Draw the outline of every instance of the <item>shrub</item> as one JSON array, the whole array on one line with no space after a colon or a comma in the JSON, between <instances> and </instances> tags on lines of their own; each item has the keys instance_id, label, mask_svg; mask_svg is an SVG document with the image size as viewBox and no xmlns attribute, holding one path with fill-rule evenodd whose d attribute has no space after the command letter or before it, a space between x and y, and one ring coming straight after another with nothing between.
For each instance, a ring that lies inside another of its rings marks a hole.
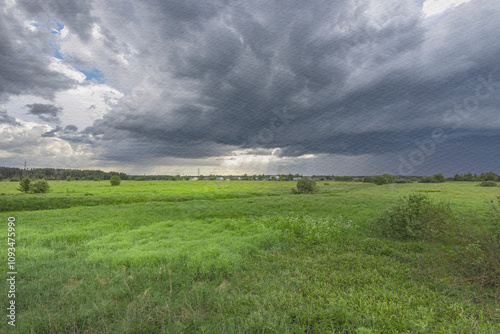
<instances>
[{"instance_id":1,"label":"shrub","mask_svg":"<svg viewBox=\"0 0 500 334\"><path fill-rule=\"evenodd\" d=\"M67 176L66 179L66 181L73 181L74 180L71 176Z\"/></svg>"},{"instance_id":2,"label":"shrub","mask_svg":"<svg viewBox=\"0 0 500 334\"><path fill-rule=\"evenodd\" d=\"M500 195L498 203L491 202L491 209L484 221L479 220L474 214L454 214L448 205L434 204L425 195L417 194L412 194L399 200L396 205L390 208L382 215L370 223L373 229L385 236L401 240L416 240L421 239L432 242L436 245L444 262L440 267L445 270L447 277L442 279L457 283L474 282L482 285L500 287Z\"/></svg>"},{"instance_id":3,"label":"shrub","mask_svg":"<svg viewBox=\"0 0 500 334\"><path fill-rule=\"evenodd\" d=\"M302 194L310 194L314 193L318 191L318 186L317 188L316 183L314 180L307 178L301 178L297 183L296 188L297 186L297 192L295 193Z\"/></svg>"},{"instance_id":4,"label":"shrub","mask_svg":"<svg viewBox=\"0 0 500 334\"><path fill-rule=\"evenodd\" d=\"M400 240L417 240L425 237L428 224L440 213L440 209L437 205L433 204L427 196L422 194L410 194L409 196L401 198L394 206L388 209L381 215L376 218L372 223L372 228L384 236Z\"/></svg>"},{"instance_id":5,"label":"shrub","mask_svg":"<svg viewBox=\"0 0 500 334\"><path fill-rule=\"evenodd\" d=\"M35 193L46 193L49 191L50 187L47 181L45 180L37 180L30 184L30 192Z\"/></svg>"},{"instance_id":6,"label":"shrub","mask_svg":"<svg viewBox=\"0 0 500 334\"><path fill-rule=\"evenodd\" d=\"M497 186L497 183L493 181L484 181L480 183L479 186L486 187L493 187Z\"/></svg>"},{"instance_id":7,"label":"shrub","mask_svg":"<svg viewBox=\"0 0 500 334\"><path fill-rule=\"evenodd\" d=\"M100 181L101 179L97 177L93 179L95 180L93 181Z\"/></svg>"},{"instance_id":8,"label":"shrub","mask_svg":"<svg viewBox=\"0 0 500 334\"><path fill-rule=\"evenodd\" d=\"M141 176L137 177L133 180L138 181L145 181L149 180L149 178L145 176Z\"/></svg>"},{"instance_id":9,"label":"shrub","mask_svg":"<svg viewBox=\"0 0 500 334\"><path fill-rule=\"evenodd\" d=\"M111 177L110 182L112 186L116 186L120 185L121 181L120 177L116 175L115 175Z\"/></svg>"},{"instance_id":10,"label":"shrub","mask_svg":"<svg viewBox=\"0 0 500 334\"><path fill-rule=\"evenodd\" d=\"M387 184L389 183L386 177L384 176L378 176L374 178L373 181L376 185L380 185Z\"/></svg>"},{"instance_id":11,"label":"shrub","mask_svg":"<svg viewBox=\"0 0 500 334\"><path fill-rule=\"evenodd\" d=\"M439 242L437 245L443 255L445 264L445 268L448 272L446 279L455 283L474 282L486 286L500 287L500 208L492 202L489 217L484 223L473 214L465 215L455 215L448 206L446 209L446 214L434 220L430 229L433 240Z\"/></svg>"},{"instance_id":12,"label":"shrub","mask_svg":"<svg viewBox=\"0 0 500 334\"><path fill-rule=\"evenodd\" d=\"M31 179L28 177L24 177L20 182L20 186L16 189L22 192L28 193L30 189L30 187Z\"/></svg>"}]
</instances>

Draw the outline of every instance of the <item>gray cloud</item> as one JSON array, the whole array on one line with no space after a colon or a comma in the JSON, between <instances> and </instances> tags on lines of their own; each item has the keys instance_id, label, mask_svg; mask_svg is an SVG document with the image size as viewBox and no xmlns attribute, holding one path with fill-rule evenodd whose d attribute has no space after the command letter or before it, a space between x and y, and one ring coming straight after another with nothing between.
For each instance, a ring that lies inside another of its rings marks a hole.
<instances>
[{"instance_id":1,"label":"gray cloud","mask_svg":"<svg viewBox=\"0 0 500 334\"><path fill-rule=\"evenodd\" d=\"M62 111L62 109L50 104L40 104L29 104L25 106L29 108L28 114L37 115L39 119L45 122L50 123L60 123L58 116Z\"/></svg>"},{"instance_id":2,"label":"gray cloud","mask_svg":"<svg viewBox=\"0 0 500 334\"><path fill-rule=\"evenodd\" d=\"M299 2L285 7L277 3L260 2L250 5L239 2L218 7L218 19L214 20L213 6L191 4L192 16L176 15L174 29L167 18L181 8L171 4L155 12L155 17L165 31L169 46L157 48L168 59L166 72L184 86L191 85L197 96L188 102L182 101L173 106L162 106L160 102L168 96L160 96L157 101L139 104L131 98L126 107L120 105L89 131L105 134L119 128L122 137L147 141L153 137L157 146L168 145L173 142L190 147L197 141L209 142L216 146L260 147L265 148L282 147L284 154L331 153L354 154L394 152L411 144L413 136L435 124L435 116L429 108L453 90L446 87L450 82L444 80L437 88L443 91L436 95L436 87L430 87L436 78L427 78L416 71L413 66L427 67L433 64L418 62L428 32L423 23L418 6L408 5L387 8L390 15L374 19L365 14L369 4L357 7L350 0L331 4L321 2L305 5ZM202 150L208 156L222 152ZM426 73L434 69L421 68ZM133 149L129 148L123 154L129 154ZM278 114L286 109L286 116ZM353 78L353 72L362 73ZM150 54L157 60L160 55ZM191 150L184 150L187 157Z\"/></svg>"},{"instance_id":3,"label":"gray cloud","mask_svg":"<svg viewBox=\"0 0 500 334\"><path fill-rule=\"evenodd\" d=\"M69 131L76 131L79 129L74 125L69 125L65 127L64 130Z\"/></svg>"},{"instance_id":4,"label":"gray cloud","mask_svg":"<svg viewBox=\"0 0 500 334\"><path fill-rule=\"evenodd\" d=\"M32 31L25 25L24 17L19 17L13 8L0 12L0 44L2 48L0 55L0 98L5 98L12 94L16 95L25 94L38 95L49 98L53 97L54 92L71 87L74 81L62 74L50 69L51 59L46 55L53 53L48 43L50 32L38 30Z\"/></svg>"},{"instance_id":5,"label":"gray cloud","mask_svg":"<svg viewBox=\"0 0 500 334\"><path fill-rule=\"evenodd\" d=\"M0 109L0 124L5 124L14 125L19 125L19 121L18 123L15 118L9 115L8 114L6 110L2 109Z\"/></svg>"},{"instance_id":6,"label":"gray cloud","mask_svg":"<svg viewBox=\"0 0 500 334\"><path fill-rule=\"evenodd\" d=\"M55 117L59 114L61 113L62 109L50 104L40 104L36 103L38 104L29 104L25 106L29 108L30 109L28 113L39 116L42 115L47 115Z\"/></svg>"},{"instance_id":7,"label":"gray cloud","mask_svg":"<svg viewBox=\"0 0 500 334\"><path fill-rule=\"evenodd\" d=\"M32 16L36 17L38 22L45 23L50 26L54 26L54 20L68 26L71 30L76 32L82 40L87 40L90 38L91 34L92 25L97 19L91 15L92 5L92 1L45 0L40 0L36 1L30 0L18 0L17 3Z\"/></svg>"},{"instance_id":8,"label":"gray cloud","mask_svg":"<svg viewBox=\"0 0 500 334\"><path fill-rule=\"evenodd\" d=\"M278 147L280 157L297 157L305 154L355 156L367 155L382 156L394 163L379 163L381 173L418 148L416 141L428 139L436 128L444 131L448 139L436 149L462 153L445 161L443 152L426 158L426 163L415 167L415 171L437 172L465 167L478 150L488 155L499 139L493 134L499 130L500 74L497 67L500 44L497 35L500 25L500 4L492 0L476 0L462 5L438 20L426 21L421 12L422 1L306 1L158 1L106 3L99 2L75 3L51 2L48 10L24 0L20 3L26 12L41 18L48 11L77 34L84 45L100 57L88 58L76 53L68 64L92 66L102 71L108 83L126 93L126 97L92 126L78 133L76 128L55 129L44 134L92 145L99 159L130 163L165 157L202 158L227 155L236 149L246 149L250 152L269 152ZM30 84L24 79L4 92L13 94L36 91L49 81L47 91L55 91L68 83L47 72L47 63L32 70L34 79ZM94 23L100 26L99 47L92 31ZM476 159L477 167L493 165L484 159ZM57 111L52 112L37 114L56 117ZM13 66L18 72L24 62ZM12 83L14 76L5 70Z\"/></svg>"}]
</instances>

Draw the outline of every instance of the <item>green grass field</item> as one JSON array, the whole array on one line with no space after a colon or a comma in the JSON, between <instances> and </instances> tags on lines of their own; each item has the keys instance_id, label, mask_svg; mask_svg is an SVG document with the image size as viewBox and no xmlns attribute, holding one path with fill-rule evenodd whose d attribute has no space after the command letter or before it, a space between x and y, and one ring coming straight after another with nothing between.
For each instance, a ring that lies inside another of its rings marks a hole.
<instances>
[{"instance_id":1,"label":"green grass field","mask_svg":"<svg viewBox=\"0 0 500 334\"><path fill-rule=\"evenodd\" d=\"M449 202L452 209L461 212L474 211L481 217L488 209L485 201L496 199L500 189L479 187L473 182L449 182L441 184L392 184L380 186L362 183L319 182L320 191L313 195L294 195L289 192L294 182L198 181L122 181L121 186L111 187L109 181L52 181L50 194L23 194L16 190L18 183L0 182L0 232L4 241L1 251L7 254L7 217L16 218L16 260L18 275L16 285L16 328L7 325L6 311L8 284L2 279L0 299L3 309L0 333L33 333L500 333L500 290L468 284L452 284L446 278L453 274L436 265L441 257L431 243L394 241L373 235L367 227L369 222L403 196L415 192L427 194L432 200ZM7 256L3 256L2 270L7 277Z\"/></svg>"}]
</instances>

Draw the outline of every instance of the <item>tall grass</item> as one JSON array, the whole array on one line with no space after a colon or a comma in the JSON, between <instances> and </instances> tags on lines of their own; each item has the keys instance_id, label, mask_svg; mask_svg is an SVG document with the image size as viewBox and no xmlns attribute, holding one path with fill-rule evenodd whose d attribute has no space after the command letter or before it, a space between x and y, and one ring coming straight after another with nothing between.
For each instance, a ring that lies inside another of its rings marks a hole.
<instances>
[{"instance_id":1,"label":"tall grass","mask_svg":"<svg viewBox=\"0 0 500 334\"><path fill-rule=\"evenodd\" d=\"M446 279L455 283L474 282L484 286L500 287L500 211L495 203L491 203L488 214L479 219L473 212L465 213L454 213L449 204L435 203L426 196L421 194L411 194L407 197L403 197L394 205L388 209L376 219L372 221L371 226L373 230L385 236L399 240L424 240L434 243L441 255L449 275Z\"/></svg>"},{"instance_id":2,"label":"tall grass","mask_svg":"<svg viewBox=\"0 0 500 334\"><path fill-rule=\"evenodd\" d=\"M428 195L429 200L450 199L453 212L465 206L479 212L477 218L481 222L488 214L479 206L494 190L465 183L431 185L421 184L374 185L335 183L322 187L316 195L299 196L286 194L291 184L275 182L227 182L220 185L201 182L123 182L119 187L74 181L54 184L54 192L45 195L55 201L65 197L80 196L87 200L102 199L104 205L89 207L70 202L71 208L0 213L0 221L6 221L8 216L16 216L18 278L17 333L30 333L495 333L500 332L499 291L486 283L480 290L475 284L450 285L440 279L450 277L464 279L451 266L440 268L434 267L444 257L437 247L453 248L440 240L379 238L366 228L366 222L381 213L401 196L407 196L415 190L439 189ZM174 201L147 201L150 197L180 198ZM6 323L1 321L0 333L8 332ZM7 302L6 294L0 294L0 305ZM1 224L0 234L6 235L5 224ZM0 201L11 196L20 196L12 194L0 196ZM0 287L7 292L5 280Z\"/></svg>"}]
</instances>

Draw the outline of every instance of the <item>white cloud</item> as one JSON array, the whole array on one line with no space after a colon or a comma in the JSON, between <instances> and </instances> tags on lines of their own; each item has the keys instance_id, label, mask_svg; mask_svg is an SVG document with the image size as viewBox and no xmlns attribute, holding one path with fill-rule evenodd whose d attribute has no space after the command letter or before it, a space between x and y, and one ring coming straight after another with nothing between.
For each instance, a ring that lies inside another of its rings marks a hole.
<instances>
[{"instance_id":1,"label":"white cloud","mask_svg":"<svg viewBox=\"0 0 500 334\"><path fill-rule=\"evenodd\" d=\"M56 58L52 58L52 61L50 65L50 70L56 71L65 75L70 78L75 80L80 83L84 82L86 77L83 73L66 64L62 61Z\"/></svg>"},{"instance_id":2,"label":"white cloud","mask_svg":"<svg viewBox=\"0 0 500 334\"><path fill-rule=\"evenodd\" d=\"M57 92L53 101L48 100L40 97L29 95L11 96L9 100L4 106L9 115L25 122L40 122L39 118L35 115L29 114L26 105L35 103L46 104L52 104L61 109L61 113L57 115L60 122L57 124L63 127L70 125L76 125L80 131L92 125L94 121L102 118L106 113L110 111L113 107L123 95L122 93L105 84L88 83L84 85L76 86L73 89Z\"/></svg>"},{"instance_id":3,"label":"white cloud","mask_svg":"<svg viewBox=\"0 0 500 334\"><path fill-rule=\"evenodd\" d=\"M122 93L107 85L91 83L84 86L78 86L73 89L57 93L55 99L55 105L62 108L63 111L59 117L61 121L61 126L73 125L77 126L80 130L92 125L95 120L100 119L112 108L123 95Z\"/></svg>"},{"instance_id":4,"label":"white cloud","mask_svg":"<svg viewBox=\"0 0 500 334\"><path fill-rule=\"evenodd\" d=\"M422 9L426 17L442 14L447 10L458 6L464 3L471 1L472 0L426 0L423 5Z\"/></svg>"}]
</instances>

